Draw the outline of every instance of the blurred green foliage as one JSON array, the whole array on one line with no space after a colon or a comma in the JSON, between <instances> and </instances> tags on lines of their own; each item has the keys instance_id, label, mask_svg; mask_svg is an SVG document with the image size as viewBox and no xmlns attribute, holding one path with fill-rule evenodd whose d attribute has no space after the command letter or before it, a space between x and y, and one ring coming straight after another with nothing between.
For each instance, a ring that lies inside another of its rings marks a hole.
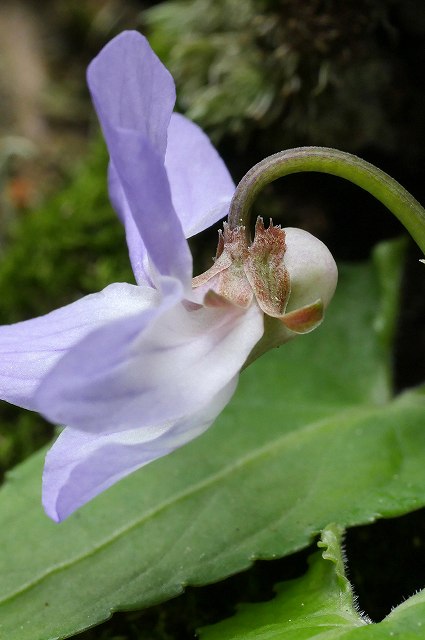
<instances>
[{"instance_id":1,"label":"blurred green foliage","mask_svg":"<svg viewBox=\"0 0 425 640\"><path fill-rule=\"evenodd\" d=\"M109 203L106 184L107 156L103 141L94 143L83 165L78 168L66 187L40 208L15 220L10 229L7 247L1 258L0 281L0 297L2 301L0 313L0 323L13 322L44 313L56 307L98 290L113 282L134 280L128 258L123 229Z\"/></svg>"}]
</instances>

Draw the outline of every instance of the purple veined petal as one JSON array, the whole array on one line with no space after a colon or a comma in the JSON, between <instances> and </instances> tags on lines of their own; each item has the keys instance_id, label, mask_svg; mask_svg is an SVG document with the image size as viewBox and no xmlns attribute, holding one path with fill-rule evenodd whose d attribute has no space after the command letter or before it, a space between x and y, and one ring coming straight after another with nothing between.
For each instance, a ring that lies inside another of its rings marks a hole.
<instances>
[{"instance_id":1,"label":"purple veined petal","mask_svg":"<svg viewBox=\"0 0 425 640\"><path fill-rule=\"evenodd\" d=\"M112 284L99 293L89 295L73 303L38 318L0 327L0 397L4 400L31 410L36 410L34 394L41 381L63 356L68 350L94 330L120 318L131 316L155 307L158 303L159 295L153 288L124 284Z\"/></svg>"},{"instance_id":2,"label":"purple veined petal","mask_svg":"<svg viewBox=\"0 0 425 640\"><path fill-rule=\"evenodd\" d=\"M93 100L102 128L114 169L112 198L120 214L125 217L132 262L137 265L145 261L144 255L137 257L136 227L146 248L149 260L159 274L178 278L189 290L192 273L192 258L179 220L173 208L167 175L163 164L166 146L167 130L175 98L174 82L168 72L152 51L145 38L136 32L125 32L107 44L89 67L87 77ZM135 225L128 219L130 211Z\"/></svg>"},{"instance_id":3,"label":"purple veined petal","mask_svg":"<svg viewBox=\"0 0 425 640\"><path fill-rule=\"evenodd\" d=\"M164 456L198 436L208 428L229 401L237 385L238 376L236 376L203 407L193 414L184 417L171 424L135 429L130 431L106 435L91 434L67 428L63 431L46 456L46 462L43 477L43 504L47 515L57 522L66 518L74 511L103 491L127 475L154 460Z\"/></svg>"},{"instance_id":4,"label":"purple veined petal","mask_svg":"<svg viewBox=\"0 0 425 640\"><path fill-rule=\"evenodd\" d=\"M88 67L87 76L88 83L101 124L116 128L122 128L139 132L150 141L152 147L158 154L160 158L164 158L167 141L167 130L175 101L175 86L172 76L153 51L145 37L135 31L125 31L109 42Z\"/></svg>"},{"instance_id":5,"label":"purple veined petal","mask_svg":"<svg viewBox=\"0 0 425 640\"><path fill-rule=\"evenodd\" d=\"M114 432L174 420L198 410L239 372L252 349L263 334L263 315L255 303L245 310L231 305L225 307L205 307L189 310L181 303L170 308L142 331L137 317L120 320L92 334L64 356L57 365L42 382L37 393L38 411L54 422L94 433Z\"/></svg>"},{"instance_id":6,"label":"purple veined petal","mask_svg":"<svg viewBox=\"0 0 425 640\"><path fill-rule=\"evenodd\" d=\"M168 142L165 160L165 164L170 185L173 204L181 222L186 238L190 237L202 231L227 215L231 199L235 189L233 181L223 161L205 133L195 124L180 114L172 113L168 132Z\"/></svg>"}]
</instances>

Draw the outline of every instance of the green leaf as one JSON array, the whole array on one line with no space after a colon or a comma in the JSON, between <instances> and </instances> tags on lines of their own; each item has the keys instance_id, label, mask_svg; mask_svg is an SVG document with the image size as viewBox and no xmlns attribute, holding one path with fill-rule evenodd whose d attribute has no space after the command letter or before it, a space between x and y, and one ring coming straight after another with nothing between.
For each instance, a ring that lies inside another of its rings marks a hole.
<instances>
[{"instance_id":1,"label":"green leaf","mask_svg":"<svg viewBox=\"0 0 425 640\"><path fill-rule=\"evenodd\" d=\"M302 640L320 635L321 638L334 637L331 633L338 629L339 633L355 627L364 626L367 622L357 612L351 587L345 575L341 549L341 541L342 529L335 525L330 525L323 532L318 546L323 548L323 552L316 553L310 557L308 572L300 578L278 585L276 589L276 597L272 600L262 603L240 605L235 616L212 626L201 629L199 633L201 640L230 640L275 639Z\"/></svg>"},{"instance_id":2,"label":"green leaf","mask_svg":"<svg viewBox=\"0 0 425 640\"><path fill-rule=\"evenodd\" d=\"M243 373L238 393L212 429L196 441L125 479L58 526L48 520L40 508L40 487L43 453L37 454L15 470L0 493L0 636L12 640L43 640L66 637L106 619L114 610L149 606L177 595L187 584L200 585L224 578L249 566L255 558L275 558L305 547L328 522L338 522L345 527L407 512L425 504L425 468L422 460L425 447L425 396L418 390L391 401L389 362L393 304L387 303L397 290L398 274L383 299L378 273L370 264L342 268L338 293L322 328L262 358ZM385 309L385 333L376 324L376 313Z\"/></svg>"},{"instance_id":3,"label":"green leaf","mask_svg":"<svg viewBox=\"0 0 425 640\"><path fill-rule=\"evenodd\" d=\"M390 639L411 640L423 637L422 626L425 626L425 591L420 592L393 610L382 622L373 624L356 609L354 596L344 570L341 546L342 529L336 525L329 525L323 532L318 546L324 550L311 556L307 573L300 578L278 585L276 598L268 602L241 605L234 617L199 631L201 640L308 640L312 638L323 640L386 640Z\"/></svg>"}]
</instances>

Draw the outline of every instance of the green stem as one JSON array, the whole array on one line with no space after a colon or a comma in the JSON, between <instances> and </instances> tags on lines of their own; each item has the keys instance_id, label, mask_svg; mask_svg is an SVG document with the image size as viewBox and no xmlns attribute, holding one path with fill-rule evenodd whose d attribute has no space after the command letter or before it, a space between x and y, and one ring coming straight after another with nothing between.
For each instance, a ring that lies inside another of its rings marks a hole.
<instances>
[{"instance_id":1,"label":"green stem","mask_svg":"<svg viewBox=\"0 0 425 640\"><path fill-rule=\"evenodd\" d=\"M301 172L317 172L326 173L346 179L370 193L388 208L403 224L425 254L425 210L400 184L388 175L371 164L351 154L324 147L302 147L279 152L261 161L246 174L237 187L230 208L228 220L231 229L244 224L249 235L249 220L251 208L259 192L269 183L286 175Z\"/></svg>"}]
</instances>

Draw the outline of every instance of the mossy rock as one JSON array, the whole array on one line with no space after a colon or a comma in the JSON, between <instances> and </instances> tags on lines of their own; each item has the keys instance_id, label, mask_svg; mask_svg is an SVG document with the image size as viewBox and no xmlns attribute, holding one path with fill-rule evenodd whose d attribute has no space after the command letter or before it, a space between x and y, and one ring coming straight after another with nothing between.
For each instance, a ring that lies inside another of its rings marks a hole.
<instances>
[{"instance_id":1,"label":"mossy rock","mask_svg":"<svg viewBox=\"0 0 425 640\"><path fill-rule=\"evenodd\" d=\"M262 130L262 145L272 147L268 151L304 144L317 144L342 147L352 150L372 144L388 149L394 144L389 108L394 98L392 85L394 73L392 65L390 11L395 2L390 0L351 0L347 2L311 0L307 3L296 0L248 0L242 3L237 0L179 0L164 2L144 12L143 19L148 29L151 43L174 76L178 89L178 104L183 111L207 130L216 142L225 136L234 136L240 148L248 147L258 129Z\"/></svg>"}]
</instances>

